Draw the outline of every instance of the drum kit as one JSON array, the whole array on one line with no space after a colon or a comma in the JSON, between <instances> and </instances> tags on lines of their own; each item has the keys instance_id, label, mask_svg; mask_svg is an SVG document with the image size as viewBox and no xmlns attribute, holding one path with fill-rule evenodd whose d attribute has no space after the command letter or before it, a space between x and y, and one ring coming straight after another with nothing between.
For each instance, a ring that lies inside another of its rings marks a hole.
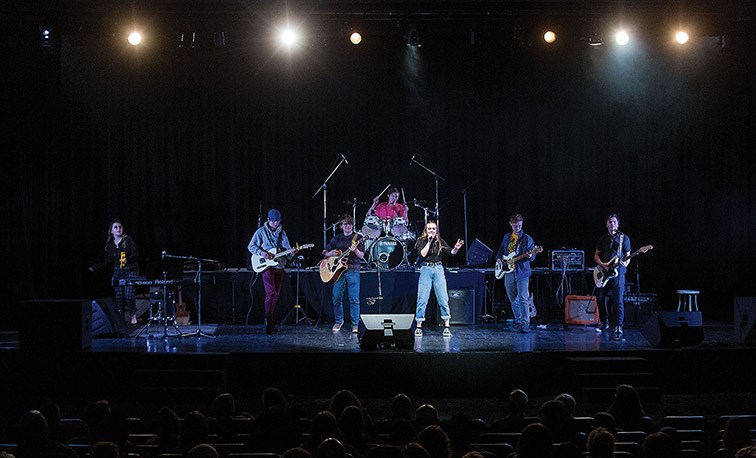
<instances>
[{"instance_id":1,"label":"drum kit","mask_svg":"<svg viewBox=\"0 0 756 458\"><path fill-rule=\"evenodd\" d=\"M407 257L409 251L407 245L416 240L416 233L410 229L408 222L404 217L396 217L388 219L382 219L374 215L369 215L365 220L361 231L365 237L365 245L368 255L368 263L383 269L393 269L405 265L410 266Z\"/></svg>"}]
</instances>

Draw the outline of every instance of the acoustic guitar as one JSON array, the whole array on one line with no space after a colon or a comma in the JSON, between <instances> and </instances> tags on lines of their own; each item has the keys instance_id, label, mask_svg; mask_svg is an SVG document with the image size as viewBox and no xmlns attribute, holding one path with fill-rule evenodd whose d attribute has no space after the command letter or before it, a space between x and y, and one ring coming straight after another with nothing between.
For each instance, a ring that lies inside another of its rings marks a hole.
<instances>
[{"instance_id":1,"label":"acoustic guitar","mask_svg":"<svg viewBox=\"0 0 756 458\"><path fill-rule=\"evenodd\" d=\"M354 251L363 238L361 235L352 244L349 249L338 255L325 258L320 262L319 269L321 280L325 283L335 283L347 268L347 259L350 253Z\"/></svg>"}]
</instances>

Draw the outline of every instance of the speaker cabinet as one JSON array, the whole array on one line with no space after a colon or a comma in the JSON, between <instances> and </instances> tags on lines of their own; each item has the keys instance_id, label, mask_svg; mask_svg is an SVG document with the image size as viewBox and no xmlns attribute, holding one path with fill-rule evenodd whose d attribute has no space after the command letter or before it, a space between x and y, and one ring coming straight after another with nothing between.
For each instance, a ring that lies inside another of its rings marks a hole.
<instances>
[{"instance_id":1,"label":"speaker cabinet","mask_svg":"<svg viewBox=\"0 0 756 458\"><path fill-rule=\"evenodd\" d=\"M450 324L475 324L475 288L467 288L465 289L460 289L448 290L450 314L451 315Z\"/></svg>"},{"instance_id":2,"label":"speaker cabinet","mask_svg":"<svg viewBox=\"0 0 756 458\"><path fill-rule=\"evenodd\" d=\"M589 296L567 295L565 298L565 324L593 324L598 322L599 318L597 304L595 296Z\"/></svg>"},{"instance_id":3,"label":"speaker cabinet","mask_svg":"<svg viewBox=\"0 0 756 458\"><path fill-rule=\"evenodd\" d=\"M657 294L626 294L624 297L624 324L633 326L640 328L646 323L653 313L659 310Z\"/></svg>"},{"instance_id":4,"label":"speaker cabinet","mask_svg":"<svg viewBox=\"0 0 756 458\"><path fill-rule=\"evenodd\" d=\"M741 343L751 345L756 345L756 297L736 297L734 300L734 319L735 335Z\"/></svg>"},{"instance_id":5,"label":"speaker cabinet","mask_svg":"<svg viewBox=\"0 0 756 458\"><path fill-rule=\"evenodd\" d=\"M358 338L362 349L390 348L409 349L414 349L414 314L362 314L360 318Z\"/></svg>"},{"instance_id":6,"label":"speaker cabinet","mask_svg":"<svg viewBox=\"0 0 756 458\"><path fill-rule=\"evenodd\" d=\"M80 351L91 347L92 333L92 305L91 300L61 300L48 299L23 301L20 305L21 311L19 326L19 347L21 351L42 352L63 352Z\"/></svg>"},{"instance_id":7,"label":"speaker cabinet","mask_svg":"<svg viewBox=\"0 0 756 458\"><path fill-rule=\"evenodd\" d=\"M677 347L694 346L698 345L703 341L704 337L701 312L693 312L660 311L654 313L644 326L642 330L643 335L654 347Z\"/></svg>"}]
</instances>

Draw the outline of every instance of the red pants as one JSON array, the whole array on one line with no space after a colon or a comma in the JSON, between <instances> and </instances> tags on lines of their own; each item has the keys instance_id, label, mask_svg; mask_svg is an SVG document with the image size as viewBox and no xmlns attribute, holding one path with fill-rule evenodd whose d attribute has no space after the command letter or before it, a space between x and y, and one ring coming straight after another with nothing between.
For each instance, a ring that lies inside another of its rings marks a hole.
<instances>
[{"instance_id":1,"label":"red pants","mask_svg":"<svg viewBox=\"0 0 756 458\"><path fill-rule=\"evenodd\" d=\"M266 293L264 306L266 318L271 322L280 296L280 292L285 274L284 269L269 268L262 273L264 288Z\"/></svg>"}]
</instances>

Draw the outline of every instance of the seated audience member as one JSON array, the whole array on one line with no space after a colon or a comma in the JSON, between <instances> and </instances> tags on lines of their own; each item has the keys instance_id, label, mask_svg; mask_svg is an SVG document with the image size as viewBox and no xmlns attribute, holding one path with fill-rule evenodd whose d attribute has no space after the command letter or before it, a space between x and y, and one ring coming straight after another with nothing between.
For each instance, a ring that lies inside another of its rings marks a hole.
<instances>
[{"instance_id":1,"label":"seated audience member","mask_svg":"<svg viewBox=\"0 0 756 458\"><path fill-rule=\"evenodd\" d=\"M208 414L207 421L210 434L218 434L224 442L229 443L235 442L238 434L251 434L253 431L251 426L252 422L251 414L241 415L236 412L235 400L232 394L228 393L222 393L215 397L208 409ZM249 420L247 423L240 420Z\"/></svg>"},{"instance_id":2,"label":"seated audience member","mask_svg":"<svg viewBox=\"0 0 756 458\"><path fill-rule=\"evenodd\" d=\"M749 420L743 417L730 417L726 423L723 436L714 455L715 458L730 458L735 457L736 453L741 449L752 445L751 434L751 426Z\"/></svg>"},{"instance_id":3,"label":"seated audience member","mask_svg":"<svg viewBox=\"0 0 756 458\"><path fill-rule=\"evenodd\" d=\"M195 446L201 444L207 444L209 432L205 415L198 411L193 411L185 415L181 425L180 440L180 451L185 454Z\"/></svg>"},{"instance_id":4,"label":"seated audience member","mask_svg":"<svg viewBox=\"0 0 756 458\"><path fill-rule=\"evenodd\" d=\"M437 425L432 425L423 429L418 435L418 443L427 451L431 458L451 458L452 454L449 438L442 428Z\"/></svg>"},{"instance_id":5,"label":"seated audience member","mask_svg":"<svg viewBox=\"0 0 756 458\"><path fill-rule=\"evenodd\" d=\"M390 445L401 446L405 446L412 442L416 442L417 432L414 423L406 419L397 419L391 425L388 433L389 443Z\"/></svg>"},{"instance_id":6,"label":"seated audience member","mask_svg":"<svg viewBox=\"0 0 756 458\"><path fill-rule=\"evenodd\" d=\"M680 455L674 440L669 435L668 434L657 432L648 435L644 440L642 447L646 458L674 458Z\"/></svg>"},{"instance_id":7,"label":"seated audience member","mask_svg":"<svg viewBox=\"0 0 756 458\"><path fill-rule=\"evenodd\" d=\"M526 412L528 401L528 396L523 390L515 389L510 393L509 397L508 408L509 412L507 416L494 421L489 428L489 432L514 433L520 433L528 424L540 421L537 417L527 417Z\"/></svg>"},{"instance_id":8,"label":"seated audience member","mask_svg":"<svg viewBox=\"0 0 756 458\"><path fill-rule=\"evenodd\" d=\"M69 447L59 442L54 442L49 440L49 431L47 423L43 415L38 410L32 410L23 414L19 420L16 446L8 450L8 453L17 458L35 458L43 456L48 457L69 457L73 458L77 457L77 453Z\"/></svg>"},{"instance_id":9,"label":"seated audience member","mask_svg":"<svg viewBox=\"0 0 756 458\"><path fill-rule=\"evenodd\" d=\"M329 411L320 411L313 419L312 425L306 441L300 446L309 452L314 456L317 455L318 448L323 441L330 438L340 439L340 434L335 416Z\"/></svg>"},{"instance_id":10,"label":"seated audience member","mask_svg":"<svg viewBox=\"0 0 756 458\"><path fill-rule=\"evenodd\" d=\"M423 404L416 409L415 416L415 425L418 431L420 431L428 426L435 425L439 424L439 418L437 409L433 405L429 404Z\"/></svg>"},{"instance_id":11,"label":"seated audience member","mask_svg":"<svg viewBox=\"0 0 756 458\"><path fill-rule=\"evenodd\" d=\"M287 450L282 454L282 458L312 458L312 455L308 451L301 447L294 447Z\"/></svg>"},{"instance_id":12,"label":"seated audience member","mask_svg":"<svg viewBox=\"0 0 756 458\"><path fill-rule=\"evenodd\" d=\"M403 452L406 458L430 458L429 454L418 442L412 442L403 447Z\"/></svg>"},{"instance_id":13,"label":"seated audience member","mask_svg":"<svg viewBox=\"0 0 756 458\"><path fill-rule=\"evenodd\" d=\"M368 450L370 442L369 438L364 432L364 423L362 413L358 407L353 406L346 407L337 421L344 445L348 453L354 456L363 456Z\"/></svg>"},{"instance_id":14,"label":"seated audience member","mask_svg":"<svg viewBox=\"0 0 756 458\"><path fill-rule=\"evenodd\" d=\"M71 420L63 421L58 404L52 403L45 403L39 409L40 413L44 416L48 424L50 440L68 444L69 440L75 437L81 437L86 435L87 425L81 420Z\"/></svg>"},{"instance_id":15,"label":"seated audience member","mask_svg":"<svg viewBox=\"0 0 756 458\"><path fill-rule=\"evenodd\" d=\"M461 457L469 452L481 452L480 448L471 446L474 437L473 420L471 416L465 413L457 413L450 418L447 430L450 441L450 446L452 450L452 456L457 457Z\"/></svg>"},{"instance_id":16,"label":"seated audience member","mask_svg":"<svg viewBox=\"0 0 756 458\"><path fill-rule=\"evenodd\" d=\"M278 388L270 387L263 390L262 399L263 410L257 418L254 424L254 444L247 444L258 451L275 453L280 454L289 449L299 446L300 434L298 420L299 416L289 406L285 396Z\"/></svg>"},{"instance_id":17,"label":"seated audience member","mask_svg":"<svg viewBox=\"0 0 756 458\"><path fill-rule=\"evenodd\" d=\"M185 455L186 458L219 458L219 455L216 449L212 446L208 444L198 444L190 449Z\"/></svg>"},{"instance_id":18,"label":"seated audience member","mask_svg":"<svg viewBox=\"0 0 756 458\"><path fill-rule=\"evenodd\" d=\"M589 433L586 446L591 458L613 458L615 438L606 428L597 428Z\"/></svg>"},{"instance_id":19,"label":"seated audience member","mask_svg":"<svg viewBox=\"0 0 756 458\"><path fill-rule=\"evenodd\" d=\"M751 445L753 446L748 446L741 449L736 453L735 458L756 458L756 445Z\"/></svg>"},{"instance_id":20,"label":"seated audience member","mask_svg":"<svg viewBox=\"0 0 756 458\"><path fill-rule=\"evenodd\" d=\"M564 405L561 401L549 400L544 403L541 407L542 417L542 422L549 430L552 436L553 442L563 442L573 440L571 432L571 426L568 421L568 416Z\"/></svg>"},{"instance_id":21,"label":"seated audience member","mask_svg":"<svg viewBox=\"0 0 756 458\"><path fill-rule=\"evenodd\" d=\"M547 427L540 423L533 423L526 426L522 432L517 445L516 458L552 458L554 454L553 451L553 442L552 437Z\"/></svg>"},{"instance_id":22,"label":"seated audience member","mask_svg":"<svg viewBox=\"0 0 756 458\"><path fill-rule=\"evenodd\" d=\"M617 387L613 403L609 407L608 411L614 418L617 428L624 431L637 431L652 432L654 425L653 420L647 416L642 406L640 398L637 391L630 385L623 384Z\"/></svg>"},{"instance_id":23,"label":"seated audience member","mask_svg":"<svg viewBox=\"0 0 756 458\"><path fill-rule=\"evenodd\" d=\"M156 436L155 440L160 453L173 453L179 450L181 444L180 440L181 426L181 422L178 416L168 406L163 406L158 412L155 420Z\"/></svg>"},{"instance_id":24,"label":"seated audience member","mask_svg":"<svg viewBox=\"0 0 756 458\"><path fill-rule=\"evenodd\" d=\"M327 438L318 445L316 456L318 458L346 458L346 450L344 446L338 439L334 438Z\"/></svg>"},{"instance_id":25,"label":"seated audience member","mask_svg":"<svg viewBox=\"0 0 756 458\"><path fill-rule=\"evenodd\" d=\"M99 442L92 445L91 449L89 454L90 458L121 458L120 450L117 444L113 442Z\"/></svg>"},{"instance_id":26,"label":"seated audience member","mask_svg":"<svg viewBox=\"0 0 756 458\"><path fill-rule=\"evenodd\" d=\"M612 435L616 437L617 429L615 421L612 415L606 412L599 412L594 415L594 427L597 428L601 427L609 431Z\"/></svg>"},{"instance_id":27,"label":"seated audience member","mask_svg":"<svg viewBox=\"0 0 756 458\"><path fill-rule=\"evenodd\" d=\"M391 405L391 415L384 418L379 421L376 426L377 432L382 434L387 433L391 425L398 419L404 419L411 420L411 412L412 404L411 400L407 395L400 393L393 398Z\"/></svg>"}]
</instances>

